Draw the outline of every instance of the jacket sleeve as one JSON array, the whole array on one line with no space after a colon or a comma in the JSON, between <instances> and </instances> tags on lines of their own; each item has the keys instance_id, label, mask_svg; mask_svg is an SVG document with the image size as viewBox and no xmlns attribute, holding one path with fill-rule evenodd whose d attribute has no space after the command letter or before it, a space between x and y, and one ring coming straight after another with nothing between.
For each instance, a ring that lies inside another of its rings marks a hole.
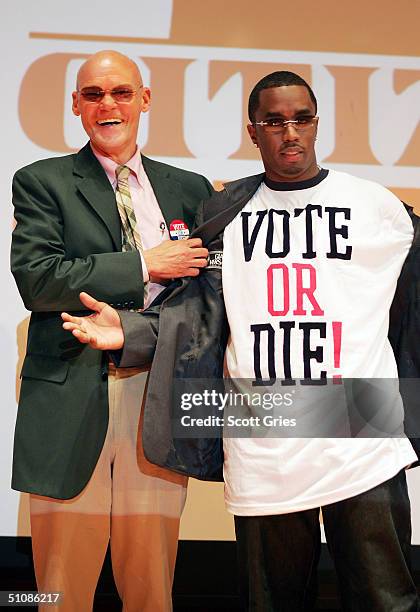
<instances>
[{"instance_id":1,"label":"jacket sleeve","mask_svg":"<svg viewBox=\"0 0 420 612\"><path fill-rule=\"evenodd\" d=\"M112 358L117 367L141 367L151 363L153 359L157 343L159 328L160 304L149 308L143 312L134 312L118 311L120 318L124 335L124 345L122 350L117 353L111 353Z\"/></svg>"},{"instance_id":2,"label":"jacket sleeve","mask_svg":"<svg viewBox=\"0 0 420 612\"><path fill-rule=\"evenodd\" d=\"M61 210L53 190L46 187L37 175L25 168L16 173L13 183L13 197L16 225L12 236L11 268L26 309L34 311L48 311L77 310L83 308L79 299L79 294L82 290L90 293L96 298L122 308L140 308L143 304L143 288L140 258L138 252L113 252L99 253L77 258L69 258L66 253L65 230Z\"/></svg>"},{"instance_id":3,"label":"jacket sleeve","mask_svg":"<svg viewBox=\"0 0 420 612\"><path fill-rule=\"evenodd\" d=\"M398 282L396 291L390 311L390 318L389 337L397 362L400 381L400 392L403 400L405 413L404 420L406 434L420 460L420 448L419 425L420 421L418 396L419 390L418 381L420 377L420 345L419 341L420 331L420 220L410 207L406 206L414 227L414 240L403 266ZM411 467L419 466L420 462L415 462Z\"/></svg>"},{"instance_id":4,"label":"jacket sleeve","mask_svg":"<svg viewBox=\"0 0 420 612\"><path fill-rule=\"evenodd\" d=\"M409 377L420 378L420 345L419 341L420 331L420 219L410 208L406 207L413 223L414 229L414 240L403 266L397 285L396 291L390 311L390 317L389 338L397 360L400 378Z\"/></svg>"}]
</instances>

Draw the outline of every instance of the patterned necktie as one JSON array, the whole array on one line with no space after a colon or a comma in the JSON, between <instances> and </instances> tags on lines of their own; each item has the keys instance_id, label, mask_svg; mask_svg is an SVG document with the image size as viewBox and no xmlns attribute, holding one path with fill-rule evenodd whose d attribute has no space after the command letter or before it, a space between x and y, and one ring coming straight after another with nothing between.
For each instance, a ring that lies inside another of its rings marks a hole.
<instances>
[{"instance_id":1,"label":"patterned necktie","mask_svg":"<svg viewBox=\"0 0 420 612\"><path fill-rule=\"evenodd\" d=\"M137 250L143 253L143 247L140 234L138 229L135 212L132 203L128 182L128 178L131 172L129 167L123 165L117 167L116 172L117 181L116 196L116 200L122 227L122 251L132 251ZM146 283L144 286L144 300L146 301L148 292Z\"/></svg>"},{"instance_id":2,"label":"patterned necktie","mask_svg":"<svg viewBox=\"0 0 420 612\"><path fill-rule=\"evenodd\" d=\"M143 248L141 238L139 233L134 209L132 203L128 182L128 178L130 174L130 168L122 165L117 167L116 172L117 181L116 196L116 200L122 226L122 250L127 251L138 250L142 252Z\"/></svg>"}]
</instances>

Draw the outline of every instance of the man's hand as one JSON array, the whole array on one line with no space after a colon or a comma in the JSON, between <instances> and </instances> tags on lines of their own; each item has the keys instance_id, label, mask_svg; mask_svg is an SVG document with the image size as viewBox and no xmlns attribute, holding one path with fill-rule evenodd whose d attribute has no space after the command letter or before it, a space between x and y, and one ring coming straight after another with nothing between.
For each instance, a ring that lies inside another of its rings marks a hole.
<instances>
[{"instance_id":1,"label":"man's hand","mask_svg":"<svg viewBox=\"0 0 420 612\"><path fill-rule=\"evenodd\" d=\"M150 279L153 280L177 278L187 276L198 276L200 269L205 267L207 263L208 250L202 246L202 242L200 238L182 240L168 240L163 242L158 246L144 251L143 255Z\"/></svg>"},{"instance_id":2,"label":"man's hand","mask_svg":"<svg viewBox=\"0 0 420 612\"><path fill-rule=\"evenodd\" d=\"M119 316L116 310L105 303L96 300L88 294L84 292L80 294L80 300L87 309L94 311L94 314L83 317L76 317L66 313L62 313L63 325L64 329L70 331L81 343L88 344L93 348L103 350L116 350L122 348L124 343L124 337Z\"/></svg>"}]
</instances>

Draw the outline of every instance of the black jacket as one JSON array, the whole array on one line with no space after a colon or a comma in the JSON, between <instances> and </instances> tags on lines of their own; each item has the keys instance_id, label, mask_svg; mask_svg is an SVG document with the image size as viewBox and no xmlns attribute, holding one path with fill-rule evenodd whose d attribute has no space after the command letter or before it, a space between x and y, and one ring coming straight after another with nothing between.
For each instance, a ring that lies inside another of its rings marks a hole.
<instances>
[{"instance_id":1,"label":"black jacket","mask_svg":"<svg viewBox=\"0 0 420 612\"><path fill-rule=\"evenodd\" d=\"M411 248L403 266L390 312L389 339L395 354L399 373L401 394L403 398L405 410L405 429L418 457L420 458L420 218L414 213L412 208L406 206L414 227L414 236ZM419 465L418 461L415 465Z\"/></svg>"}]
</instances>

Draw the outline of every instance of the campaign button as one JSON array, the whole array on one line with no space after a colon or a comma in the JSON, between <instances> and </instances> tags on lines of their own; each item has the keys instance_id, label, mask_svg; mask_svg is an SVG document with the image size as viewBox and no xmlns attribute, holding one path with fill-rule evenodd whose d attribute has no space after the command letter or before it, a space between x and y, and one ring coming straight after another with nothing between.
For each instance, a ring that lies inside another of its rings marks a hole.
<instances>
[{"instance_id":1,"label":"campaign button","mask_svg":"<svg viewBox=\"0 0 420 612\"><path fill-rule=\"evenodd\" d=\"M169 226L169 233L171 240L178 240L187 239L189 236L189 230L187 226L184 221L180 220L172 220Z\"/></svg>"}]
</instances>

